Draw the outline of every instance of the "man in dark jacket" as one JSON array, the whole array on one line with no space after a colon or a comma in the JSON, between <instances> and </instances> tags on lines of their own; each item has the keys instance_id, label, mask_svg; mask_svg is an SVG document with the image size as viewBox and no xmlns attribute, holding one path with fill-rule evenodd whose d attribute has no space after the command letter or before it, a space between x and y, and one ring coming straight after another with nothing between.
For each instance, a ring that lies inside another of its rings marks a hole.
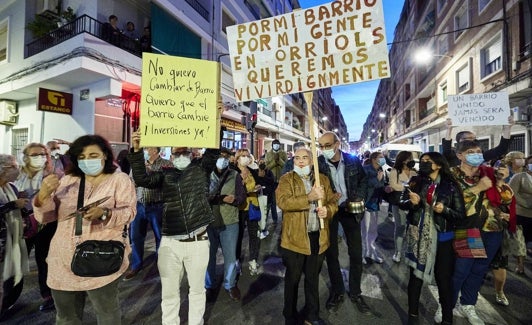
<instances>
[{"instance_id":1,"label":"man in dark jacket","mask_svg":"<svg viewBox=\"0 0 532 325\"><path fill-rule=\"evenodd\" d=\"M133 148L128 157L131 163L133 177L136 185L148 188L161 188L163 196L162 237L158 253L158 267L161 279L162 293L162 300L161 304L163 324L179 324L180 288L180 280L186 270L189 287L189 307L188 320L189 324L203 324L203 317L205 310L206 297L204 283L209 257L209 243L207 233L207 226L215 219L208 201L209 181L209 174L213 171L219 154L219 150L208 149L201 159L192 159L190 149L185 147L172 147L172 162L175 168L164 168L160 171L147 174L144 162L143 150L140 146L140 134L136 131L132 137Z\"/></svg>"},{"instance_id":2,"label":"man in dark jacket","mask_svg":"<svg viewBox=\"0 0 532 325\"><path fill-rule=\"evenodd\" d=\"M510 115L508 119L509 124L503 126L502 135L498 146L483 152L484 161L490 161L499 159L507 153L510 145L511 129L514 123L513 115ZM446 137L442 139L442 153L452 168L458 166L461 162L456 155L456 151L452 149L452 137L451 135L453 126L450 117L447 120L447 128ZM456 134L456 142L459 143L463 141L472 141L476 140L476 135L470 131L461 131Z\"/></svg>"},{"instance_id":3,"label":"man in dark jacket","mask_svg":"<svg viewBox=\"0 0 532 325\"><path fill-rule=\"evenodd\" d=\"M368 184L367 178L359 159L354 156L340 150L340 141L334 132L326 132L319 139L319 147L322 153L318 160L320 172L326 174L331 181L331 185L338 201L338 211L330 222L330 246L326 253L326 258L331 285L331 292L326 304L326 309L336 309L341 303L346 292L340 267L338 255L338 223L341 222L346 238L350 262L349 281L349 297L362 314L371 314L370 309L361 296L362 254L362 247L360 221L364 213L351 213L346 210L347 203L361 201L365 198Z\"/></svg>"}]
</instances>

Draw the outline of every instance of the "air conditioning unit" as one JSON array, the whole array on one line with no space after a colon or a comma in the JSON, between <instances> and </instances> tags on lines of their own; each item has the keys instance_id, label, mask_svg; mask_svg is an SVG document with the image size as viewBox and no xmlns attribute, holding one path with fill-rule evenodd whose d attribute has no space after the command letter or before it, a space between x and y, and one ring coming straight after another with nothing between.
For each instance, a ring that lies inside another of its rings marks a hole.
<instances>
[{"instance_id":1,"label":"air conditioning unit","mask_svg":"<svg viewBox=\"0 0 532 325\"><path fill-rule=\"evenodd\" d=\"M529 113L527 107L523 106L517 106L512 108L514 121L516 123L525 123L529 122Z\"/></svg>"},{"instance_id":2,"label":"air conditioning unit","mask_svg":"<svg viewBox=\"0 0 532 325\"><path fill-rule=\"evenodd\" d=\"M59 0L37 0L36 5L36 13L38 14L42 14L48 12L57 13L58 11Z\"/></svg>"},{"instance_id":3,"label":"air conditioning unit","mask_svg":"<svg viewBox=\"0 0 532 325\"><path fill-rule=\"evenodd\" d=\"M2 100L0 102L0 124L8 125L13 126L11 125L16 125L18 120L18 112L16 102L12 101Z\"/></svg>"}]
</instances>

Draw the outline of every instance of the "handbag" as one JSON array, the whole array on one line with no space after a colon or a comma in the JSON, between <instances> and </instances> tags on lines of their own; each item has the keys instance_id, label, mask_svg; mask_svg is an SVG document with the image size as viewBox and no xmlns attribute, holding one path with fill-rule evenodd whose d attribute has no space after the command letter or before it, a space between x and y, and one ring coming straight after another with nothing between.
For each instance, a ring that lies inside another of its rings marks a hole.
<instances>
[{"instance_id":1,"label":"handbag","mask_svg":"<svg viewBox=\"0 0 532 325\"><path fill-rule=\"evenodd\" d=\"M71 264L71 269L74 274L81 277L97 277L110 275L117 272L120 268L123 262L125 246L127 235L127 227L125 224L122 234L123 242L112 240L88 240L77 244L74 253ZM78 194L78 210L83 206L83 202L85 182L84 176L81 176L80 187ZM75 234L79 241L82 232L82 213L77 213L76 218L76 225Z\"/></svg>"},{"instance_id":2,"label":"handbag","mask_svg":"<svg viewBox=\"0 0 532 325\"><path fill-rule=\"evenodd\" d=\"M461 229L455 230L455 238L453 242L453 247L458 257L463 258L487 258L486 252L481 236L479 228L470 228L468 229Z\"/></svg>"},{"instance_id":3,"label":"handbag","mask_svg":"<svg viewBox=\"0 0 532 325\"><path fill-rule=\"evenodd\" d=\"M248 216L250 221L260 221L261 219L261 211L259 206L255 206L254 204L250 202L249 205Z\"/></svg>"},{"instance_id":4,"label":"handbag","mask_svg":"<svg viewBox=\"0 0 532 325\"><path fill-rule=\"evenodd\" d=\"M37 220L35 219L33 211L22 208L21 211L21 215L23 222L23 237L24 239L28 239L34 237L39 231L39 224Z\"/></svg>"}]
</instances>

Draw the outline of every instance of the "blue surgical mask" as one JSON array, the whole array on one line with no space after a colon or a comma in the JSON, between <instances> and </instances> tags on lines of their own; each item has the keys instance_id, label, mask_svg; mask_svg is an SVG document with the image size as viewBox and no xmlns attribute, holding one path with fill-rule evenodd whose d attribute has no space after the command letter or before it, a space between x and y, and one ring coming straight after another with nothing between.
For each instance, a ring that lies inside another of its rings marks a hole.
<instances>
[{"instance_id":1,"label":"blue surgical mask","mask_svg":"<svg viewBox=\"0 0 532 325\"><path fill-rule=\"evenodd\" d=\"M330 160L334 157L335 153L335 149L333 148L329 149L327 149L322 151L322 155L328 160Z\"/></svg>"},{"instance_id":2,"label":"blue surgical mask","mask_svg":"<svg viewBox=\"0 0 532 325\"><path fill-rule=\"evenodd\" d=\"M386 164L386 159L382 157L378 159L378 165L382 167L383 166Z\"/></svg>"},{"instance_id":3,"label":"blue surgical mask","mask_svg":"<svg viewBox=\"0 0 532 325\"><path fill-rule=\"evenodd\" d=\"M302 167L294 166L294 172L295 172L300 176L308 176L310 173L310 166L307 165L307 166Z\"/></svg>"},{"instance_id":4,"label":"blue surgical mask","mask_svg":"<svg viewBox=\"0 0 532 325\"><path fill-rule=\"evenodd\" d=\"M227 158L219 157L216 162L216 167L220 170L222 170L229 166L229 160Z\"/></svg>"},{"instance_id":5,"label":"blue surgical mask","mask_svg":"<svg viewBox=\"0 0 532 325\"><path fill-rule=\"evenodd\" d=\"M484 158L482 153L471 153L465 155L466 163L470 165L470 166L477 167L481 165L484 162Z\"/></svg>"},{"instance_id":6,"label":"blue surgical mask","mask_svg":"<svg viewBox=\"0 0 532 325\"><path fill-rule=\"evenodd\" d=\"M278 151L280 149L280 145L278 144L273 144L272 147L274 151Z\"/></svg>"},{"instance_id":7,"label":"blue surgical mask","mask_svg":"<svg viewBox=\"0 0 532 325\"><path fill-rule=\"evenodd\" d=\"M88 159L78 160L78 165L81 170L85 175L92 176L96 176L100 174L103 169L102 159L101 158L98 158L94 159Z\"/></svg>"},{"instance_id":8,"label":"blue surgical mask","mask_svg":"<svg viewBox=\"0 0 532 325\"><path fill-rule=\"evenodd\" d=\"M149 154L147 150L144 150L144 160L147 161L149 160Z\"/></svg>"},{"instance_id":9,"label":"blue surgical mask","mask_svg":"<svg viewBox=\"0 0 532 325\"><path fill-rule=\"evenodd\" d=\"M531 171L532 171L532 164L528 164L528 170Z\"/></svg>"}]
</instances>

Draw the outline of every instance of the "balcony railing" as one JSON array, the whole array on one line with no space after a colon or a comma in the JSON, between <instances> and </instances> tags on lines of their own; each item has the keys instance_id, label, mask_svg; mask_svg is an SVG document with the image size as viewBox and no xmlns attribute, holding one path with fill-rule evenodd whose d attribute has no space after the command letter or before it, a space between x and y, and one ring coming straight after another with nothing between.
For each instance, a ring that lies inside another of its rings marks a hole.
<instances>
[{"instance_id":1,"label":"balcony railing","mask_svg":"<svg viewBox=\"0 0 532 325\"><path fill-rule=\"evenodd\" d=\"M115 45L135 55L141 57L142 55L141 46L138 40L133 40L122 34L114 35L108 32L107 25L87 15L84 15L54 30L40 38L33 41L27 44L27 57L30 57L57 45L82 33L88 33L111 44Z\"/></svg>"},{"instance_id":2,"label":"balcony railing","mask_svg":"<svg viewBox=\"0 0 532 325\"><path fill-rule=\"evenodd\" d=\"M196 0L185 0L197 13L207 21L209 21L209 12L201 3Z\"/></svg>"}]
</instances>

